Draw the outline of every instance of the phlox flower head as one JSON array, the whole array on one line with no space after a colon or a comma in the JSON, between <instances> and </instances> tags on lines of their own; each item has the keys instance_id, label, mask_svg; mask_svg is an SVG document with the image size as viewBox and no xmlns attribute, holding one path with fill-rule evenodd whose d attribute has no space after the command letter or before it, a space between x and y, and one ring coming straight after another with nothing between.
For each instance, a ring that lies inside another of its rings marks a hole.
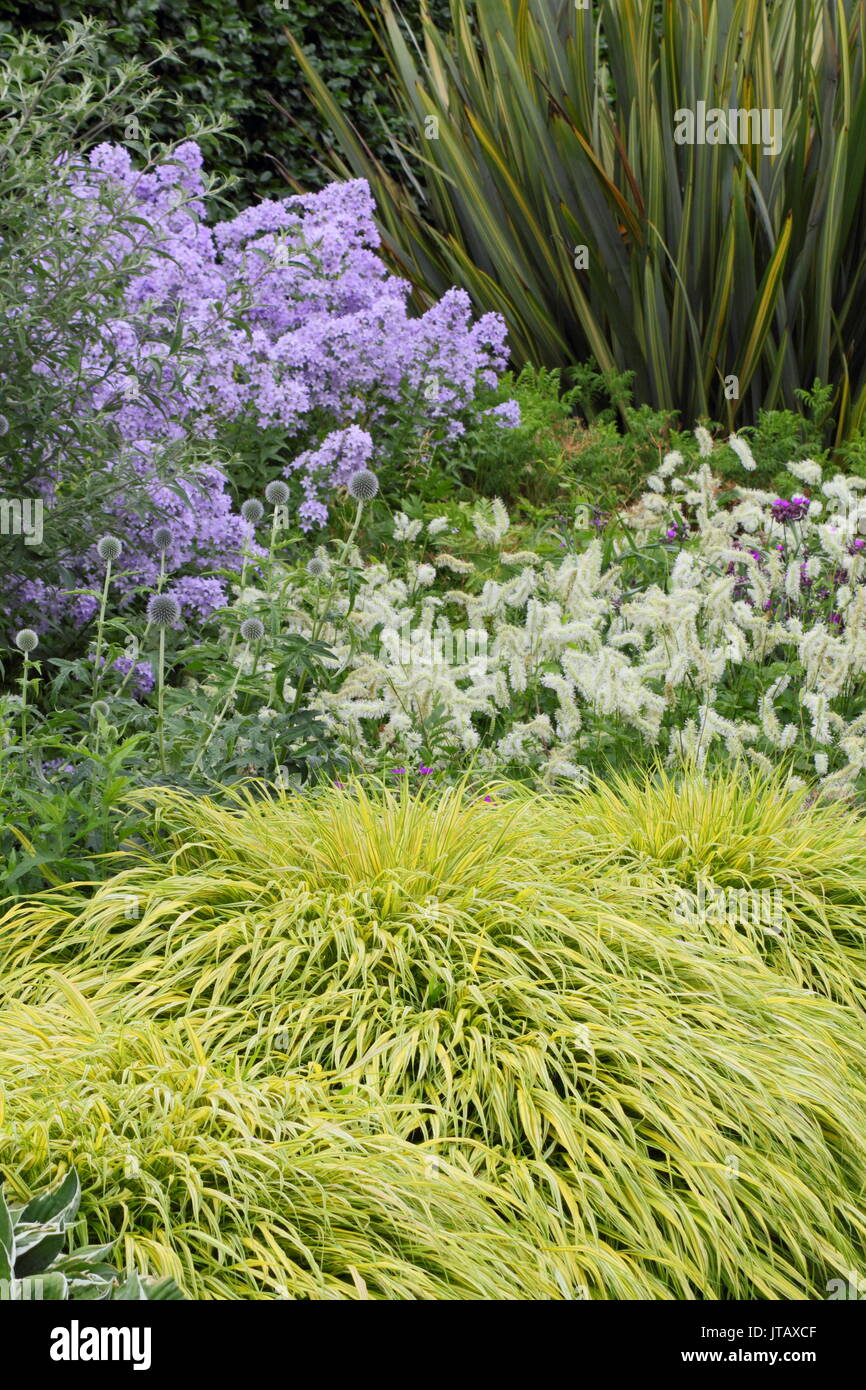
<instances>
[{"instance_id":1,"label":"phlox flower head","mask_svg":"<svg viewBox=\"0 0 866 1390\"><path fill-rule=\"evenodd\" d=\"M407 423L418 439L433 427L442 439L460 433L474 416L478 392L496 386L507 361L505 323L497 313L474 318L466 291L452 289L420 316L411 312L409 284L391 275L381 256L372 191L364 180L336 181L318 192L263 201L224 221L207 224L202 151L186 140L164 164L140 171L128 149L109 143L60 159L43 214L85 252L81 264L116 265L122 299L67 373L84 411L110 410L119 435L115 510L126 557L115 591L122 605L166 567L181 580L235 566L245 546L256 557L251 529L261 518L261 503L249 498L236 516L225 476L214 466L183 475L188 506L165 481L167 450L192 438L233 446L236 428L269 431L298 450L284 477L301 485L295 512L303 530L326 524L332 494L369 466L388 419ZM86 594L69 595L49 579L21 581L12 601L51 620L89 621L96 602ZM138 518L148 497L166 519L173 538L162 545ZM491 413L500 425L514 426L520 417L515 402L504 402ZM96 586L98 564L84 557L77 565L82 588ZM276 479L265 494L270 505L288 505L291 495ZM43 489L55 487L47 456ZM98 562L120 558L103 547ZM58 468L74 467L72 449ZM116 214L127 206L134 221Z\"/></svg>"}]
</instances>

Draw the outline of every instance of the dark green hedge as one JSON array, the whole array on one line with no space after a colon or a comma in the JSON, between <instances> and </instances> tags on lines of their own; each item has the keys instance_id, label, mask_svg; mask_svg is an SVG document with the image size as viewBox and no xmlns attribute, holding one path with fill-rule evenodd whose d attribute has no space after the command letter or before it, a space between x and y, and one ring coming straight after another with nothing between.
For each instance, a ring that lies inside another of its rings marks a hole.
<instances>
[{"instance_id":1,"label":"dark green hedge","mask_svg":"<svg viewBox=\"0 0 866 1390\"><path fill-rule=\"evenodd\" d=\"M48 0L0 0L0 30L29 29L50 40L65 20L91 15L114 28L106 46L107 63L130 57L152 58L154 41L171 42L175 56L155 69L169 94L183 96L189 103L231 116L243 145L226 139L207 151L209 167L242 179L231 199L241 207L255 196L277 196L289 190L271 155L305 186L318 186L328 178L315 166L315 148L331 139L303 94L299 74L283 31L288 27L312 57L374 149L383 149L378 111L392 130L400 130L383 83L384 63L363 16L351 0L197 0L188 6L175 0L90 0L82 6L53 3ZM151 129L157 137L177 136L177 118L167 105ZM421 0L402 0L401 9L410 24L417 20ZM431 0L430 9L444 23L449 11L448 0ZM294 118L291 122L271 105L269 94ZM372 0L364 8L375 19L381 6Z\"/></svg>"}]
</instances>

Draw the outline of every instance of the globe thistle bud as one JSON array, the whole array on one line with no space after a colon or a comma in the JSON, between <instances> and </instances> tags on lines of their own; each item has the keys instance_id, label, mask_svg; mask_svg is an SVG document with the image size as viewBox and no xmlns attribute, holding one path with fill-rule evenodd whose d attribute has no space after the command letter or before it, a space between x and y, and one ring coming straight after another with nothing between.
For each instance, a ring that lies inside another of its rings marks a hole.
<instances>
[{"instance_id":1,"label":"globe thistle bud","mask_svg":"<svg viewBox=\"0 0 866 1390\"><path fill-rule=\"evenodd\" d=\"M273 479L267 486L265 490L265 496L268 502L275 506L285 505L288 500L290 495L290 491L286 483L278 479Z\"/></svg>"},{"instance_id":2,"label":"globe thistle bud","mask_svg":"<svg viewBox=\"0 0 866 1390\"><path fill-rule=\"evenodd\" d=\"M250 498L243 503L240 510L242 518L253 525L257 524L262 518L264 514L264 509L260 501L254 498Z\"/></svg>"},{"instance_id":3,"label":"globe thistle bud","mask_svg":"<svg viewBox=\"0 0 866 1390\"><path fill-rule=\"evenodd\" d=\"M97 700L92 703L90 707L90 712L95 718L102 717L107 717L110 711L108 703L103 700Z\"/></svg>"},{"instance_id":4,"label":"globe thistle bud","mask_svg":"<svg viewBox=\"0 0 866 1390\"><path fill-rule=\"evenodd\" d=\"M170 528L166 526L159 526L154 531L153 536L154 542L158 550L162 552L167 550L173 539L173 534Z\"/></svg>"},{"instance_id":5,"label":"globe thistle bud","mask_svg":"<svg viewBox=\"0 0 866 1390\"><path fill-rule=\"evenodd\" d=\"M19 650L26 655L33 651L37 647L39 640L37 633L33 630L29 628L24 628L18 632L15 638L15 643Z\"/></svg>"},{"instance_id":6,"label":"globe thistle bud","mask_svg":"<svg viewBox=\"0 0 866 1390\"><path fill-rule=\"evenodd\" d=\"M376 496L379 490L378 478L371 470L364 468L356 471L350 476L347 486L349 494L357 501L364 502L371 500Z\"/></svg>"},{"instance_id":7,"label":"globe thistle bud","mask_svg":"<svg viewBox=\"0 0 866 1390\"><path fill-rule=\"evenodd\" d=\"M9 423L5 415L0 414L0 438L7 433L9 429Z\"/></svg>"},{"instance_id":8,"label":"globe thistle bud","mask_svg":"<svg viewBox=\"0 0 866 1390\"><path fill-rule=\"evenodd\" d=\"M108 535L101 538L97 545L97 549L99 556L103 561L108 562L118 559L122 552L122 544L120 540L112 536Z\"/></svg>"},{"instance_id":9,"label":"globe thistle bud","mask_svg":"<svg viewBox=\"0 0 866 1390\"><path fill-rule=\"evenodd\" d=\"M169 595L161 594L153 594L147 603L147 619L150 624L159 628L174 626L180 619L180 607L176 600Z\"/></svg>"},{"instance_id":10,"label":"globe thistle bud","mask_svg":"<svg viewBox=\"0 0 866 1390\"><path fill-rule=\"evenodd\" d=\"M241 623L240 630L240 635L245 642L251 643L258 642L264 635L265 630L264 626L260 620L256 618L248 618Z\"/></svg>"},{"instance_id":11,"label":"globe thistle bud","mask_svg":"<svg viewBox=\"0 0 866 1390\"><path fill-rule=\"evenodd\" d=\"M324 576L327 572L328 567L326 562L321 556L314 556L307 562L306 571L309 576L316 579Z\"/></svg>"}]
</instances>

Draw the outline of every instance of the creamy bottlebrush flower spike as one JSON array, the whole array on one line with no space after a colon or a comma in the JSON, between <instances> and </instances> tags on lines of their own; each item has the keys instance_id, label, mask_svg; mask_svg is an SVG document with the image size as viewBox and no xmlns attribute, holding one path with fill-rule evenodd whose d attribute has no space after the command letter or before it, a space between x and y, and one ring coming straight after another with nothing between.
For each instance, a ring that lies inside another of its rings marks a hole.
<instances>
[{"instance_id":1,"label":"creamy bottlebrush flower spike","mask_svg":"<svg viewBox=\"0 0 866 1390\"><path fill-rule=\"evenodd\" d=\"M337 592L332 607L343 615L320 630L342 673L335 689L317 693L312 702L349 757L371 769L419 758L434 727L436 757L442 765L471 751L482 770L532 770L550 778L580 775L581 767L604 759L619 741L639 739L670 762L741 757L767 769L789 754L805 777L814 772L814 754L827 754L826 791L845 794L866 765L866 544L856 531L862 502L858 479L822 479L814 467L793 464L791 473L820 487L820 517L800 509L794 522L772 493L746 488L725 489L710 469L711 455L702 439L698 464L669 453L657 475L662 491L651 491L622 519L632 530L632 543L617 541L607 567L600 539L555 560L507 548L510 521L501 501L479 505L470 523L499 574L472 588L451 587L454 575L473 573L472 561L434 548L450 529L443 517L424 530L399 513L395 528L404 549L395 565L365 564L357 548L348 559L360 572L360 589L352 605ZM316 590L303 579L287 588L287 626L304 634L312 629ZM665 557L650 570L634 571L634 544ZM797 673L779 676L782 663Z\"/></svg>"}]
</instances>

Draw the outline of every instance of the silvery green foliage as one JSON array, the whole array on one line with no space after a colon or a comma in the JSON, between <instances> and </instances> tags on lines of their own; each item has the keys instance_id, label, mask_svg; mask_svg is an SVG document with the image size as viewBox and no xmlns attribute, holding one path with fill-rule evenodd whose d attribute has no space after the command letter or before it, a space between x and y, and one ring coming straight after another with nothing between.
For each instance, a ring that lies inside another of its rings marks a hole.
<instances>
[{"instance_id":1,"label":"silvery green foliage","mask_svg":"<svg viewBox=\"0 0 866 1390\"><path fill-rule=\"evenodd\" d=\"M65 1251L70 1230L75 1225L82 1192L77 1174L72 1168L58 1186L21 1205L9 1205L0 1189L0 1299L14 1301L122 1300L181 1300L184 1296L172 1278L144 1283L135 1271L124 1279L110 1262L114 1241L101 1246L86 1245Z\"/></svg>"}]
</instances>

